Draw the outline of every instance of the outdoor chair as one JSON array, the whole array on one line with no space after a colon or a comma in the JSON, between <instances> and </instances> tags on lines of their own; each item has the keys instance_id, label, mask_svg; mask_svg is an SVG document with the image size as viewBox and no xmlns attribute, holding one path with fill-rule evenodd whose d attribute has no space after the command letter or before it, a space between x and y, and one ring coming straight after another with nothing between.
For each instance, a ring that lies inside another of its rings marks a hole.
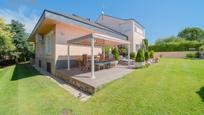
<instances>
[{"instance_id":1,"label":"outdoor chair","mask_svg":"<svg viewBox=\"0 0 204 115\"><path fill-rule=\"evenodd\" d=\"M82 55L82 60L81 67L81 71L88 71L90 68L90 62L88 62L88 58L87 54L83 54L85 55Z\"/></svg>"}]
</instances>

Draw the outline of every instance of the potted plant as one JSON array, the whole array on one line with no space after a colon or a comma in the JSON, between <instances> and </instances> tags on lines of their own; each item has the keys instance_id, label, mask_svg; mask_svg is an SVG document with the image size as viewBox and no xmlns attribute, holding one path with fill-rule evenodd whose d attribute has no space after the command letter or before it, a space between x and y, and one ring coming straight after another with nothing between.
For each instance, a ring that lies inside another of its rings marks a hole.
<instances>
[{"instance_id":1,"label":"potted plant","mask_svg":"<svg viewBox=\"0 0 204 115\"><path fill-rule=\"evenodd\" d=\"M145 59L144 54L142 49L139 49L136 56L135 60L136 64L136 68L140 68L145 66L145 61L144 63Z\"/></svg>"},{"instance_id":2,"label":"potted plant","mask_svg":"<svg viewBox=\"0 0 204 115\"><path fill-rule=\"evenodd\" d=\"M136 55L135 52L131 52L130 55L130 59L135 59Z\"/></svg>"},{"instance_id":3,"label":"potted plant","mask_svg":"<svg viewBox=\"0 0 204 115\"><path fill-rule=\"evenodd\" d=\"M146 50L144 54L145 58L145 63L147 68L151 63L151 60L148 58L150 58L148 50L147 52Z\"/></svg>"},{"instance_id":4,"label":"potted plant","mask_svg":"<svg viewBox=\"0 0 204 115\"><path fill-rule=\"evenodd\" d=\"M155 60L156 64L157 63L160 61L160 57L156 57Z\"/></svg>"},{"instance_id":5,"label":"potted plant","mask_svg":"<svg viewBox=\"0 0 204 115\"><path fill-rule=\"evenodd\" d=\"M114 48L112 52L112 53L114 56L115 61L115 65L119 64L118 63L119 57L119 52L117 48Z\"/></svg>"}]
</instances>

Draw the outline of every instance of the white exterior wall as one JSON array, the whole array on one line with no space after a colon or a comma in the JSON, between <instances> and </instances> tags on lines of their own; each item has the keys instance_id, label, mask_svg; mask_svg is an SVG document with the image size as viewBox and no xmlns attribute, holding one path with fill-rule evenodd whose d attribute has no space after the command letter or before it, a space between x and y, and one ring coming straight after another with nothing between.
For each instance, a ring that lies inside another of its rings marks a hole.
<instances>
[{"instance_id":1,"label":"white exterior wall","mask_svg":"<svg viewBox=\"0 0 204 115\"><path fill-rule=\"evenodd\" d=\"M39 42L35 42L35 62L36 66L39 66L39 61L41 61L41 68L45 70L47 69L47 63L50 63L51 65L51 73L54 74L55 72L55 46L54 48L55 44L55 32L53 27L52 30L48 31L50 32L52 31L50 51L51 51L50 54L47 54L45 51L45 43L46 37L45 37L47 33L42 35L43 37L43 39Z\"/></svg>"},{"instance_id":2,"label":"white exterior wall","mask_svg":"<svg viewBox=\"0 0 204 115\"><path fill-rule=\"evenodd\" d=\"M137 32L135 29L136 27L136 25L138 25L135 21L131 20L124 20L116 18L109 16L103 15L103 16L101 15L96 22L110 28L119 32L123 34L128 36L128 41L132 42L131 43L130 50L132 52L137 52L136 45L137 44L141 46L139 47L141 47L143 40L145 37L145 32L144 28L140 27L143 32L142 33L142 34Z\"/></svg>"},{"instance_id":3,"label":"white exterior wall","mask_svg":"<svg viewBox=\"0 0 204 115\"><path fill-rule=\"evenodd\" d=\"M56 69L66 68L68 67L67 63L68 55L67 49L68 49L67 41L73 39L92 33L92 31L80 28L80 27L73 26L68 24L67 24L60 23L56 24L56 37L55 50L56 48L55 57L55 61ZM70 65L71 67L75 67L79 64L77 64L77 60L80 60L83 54L91 55L91 46L73 45L72 43L70 46ZM95 55L102 53L102 48L100 47L95 47Z\"/></svg>"},{"instance_id":4,"label":"white exterior wall","mask_svg":"<svg viewBox=\"0 0 204 115\"><path fill-rule=\"evenodd\" d=\"M102 17L101 15L100 17L96 22L100 24L115 30L119 32L121 31L120 26L120 24L125 22L126 21L118 20L117 20L113 18L105 16Z\"/></svg>"},{"instance_id":5,"label":"white exterior wall","mask_svg":"<svg viewBox=\"0 0 204 115\"><path fill-rule=\"evenodd\" d=\"M56 27L56 50L55 59L58 60L66 60L67 52L67 41L72 39L80 37L88 34L92 32L90 31L89 31L74 27L63 24L57 24ZM91 54L91 46L84 46L70 45L70 56L80 56L84 54L92 55ZM95 50L95 54L103 53L102 52L102 48L100 47L96 47Z\"/></svg>"},{"instance_id":6,"label":"white exterior wall","mask_svg":"<svg viewBox=\"0 0 204 115\"><path fill-rule=\"evenodd\" d=\"M138 26L137 25L134 21L133 24L133 35L134 47L133 45L135 53L138 49L139 48L136 48L137 43L140 47L140 49L143 44L143 40L145 39L145 32L144 28L142 28ZM139 31L143 32L141 33L137 31Z\"/></svg>"}]
</instances>

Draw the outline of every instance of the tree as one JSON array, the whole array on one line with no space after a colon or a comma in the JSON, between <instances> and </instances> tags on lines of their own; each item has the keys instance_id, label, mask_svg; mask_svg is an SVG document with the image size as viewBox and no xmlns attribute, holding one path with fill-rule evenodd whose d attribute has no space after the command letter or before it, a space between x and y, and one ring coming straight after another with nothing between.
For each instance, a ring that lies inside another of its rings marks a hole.
<instances>
[{"instance_id":1,"label":"tree","mask_svg":"<svg viewBox=\"0 0 204 115\"><path fill-rule=\"evenodd\" d=\"M137 55L135 59L136 62L144 62L144 53L142 49L138 49Z\"/></svg>"},{"instance_id":2,"label":"tree","mask_svg":"<svg viewBox=\"0 0 204 115\"><path fill-rule=\"evenodd\" d=\"M143 40L144 44L145 50L148 50L148 39L145 39Z\"/></svg>"},{"instance_id":3,"label":"tree","mask_svg":"<svg viewBox=\"0 0 204 115\"><path fill-rule=\"evenodd\" d=\"M108 57L110 50L112 47L110 46L106 46L104 47L103 48L104 53L105 51L105 56Z\"/></svg>"},{"instance_id":4,"label":"tree","mask_svg":"<svg viewBox=\"0 0 204 115\"><path fill-rule=\"evenodd\" d=\"M123 56L123 57L127 56L128 50L126 47L122 47L121 52Z\"/></svg>"},{"instance_id":5,"label":"tree","mask_svg":"<svg viewBox=\"0 0 204 115\"><path fill-rule=\"evenodd\" d=\"M204 34L203 30L197 27L193 27L191 28L186 28L180 32L178 33L178 37L185 38L187 40L191 40L191 41L195 40L199 41L204 38Z\"/></svg>"},{"instance_id":6,"label":"tree","mask_svg":"<svg viewBox=\"0 0 204 115\"><path fill-rule=\"evenodd\" d=\"M28 47L32 47L27 41L28 36L25 31L24 26L23 24L18 21L12 20L11 23L11 32L16 33L13 37L13 42L15 45L17 49L16 52L19 52L15 55L19 55L20 57L21 62L23 59L23 61L27 58L28 58L30 54L29 50L30 48Z\"/></svg>"},{"instance_id":7,"label":"tree","mask_svg":"<svg viewBox=\"0 0 204 115\"><path fill-rule=\"evenodd\" d=\"M152 49L149 53L149 57L152 58L154 58L154 51Z\"/></svg>"},{"instance_id":8,"label":"tree","mask_svg":"<svg viewBox=\"0 0 204 115\"><path fill-rule=\"evenodd\" d=\"M8 24L7 26L1 18L0 20L0 60L6 60L12 58L12 56L11 58L12 54L11 52L15 50L15 47L13 43L12 42L12 38L14 35L14 33L11 33L11 28Z\"/></svg>"},{"instance_id":9,"label":"tree","mask_svg":"<svg viewBox=\"0 0 204 115\"><path fill-rule=\"evenodd\" d=\"M119 52L117 48L114 48L112 52L113 56L114 54L114 59L117 60L119 60Z\"/></svg>"},{"instance_id":10,"label":"tree","mask_svg":"<svg viewBox=\"0 0 204 115\"><path fill-rule=\"evenodd\" d=\"M150 56L148 51L145 51L144 57L145 55L145 61L149 60Z\"/></svg>"},{"instance_id":11,"label":"tree","mask_svg":"<svg viewBox=\"0 0 204 115\"><path fill-rule=\"evenodd\" d=\"M202 45L199 47L199 51L204 51L204 45Z\"/></svg>"}]
</instances>

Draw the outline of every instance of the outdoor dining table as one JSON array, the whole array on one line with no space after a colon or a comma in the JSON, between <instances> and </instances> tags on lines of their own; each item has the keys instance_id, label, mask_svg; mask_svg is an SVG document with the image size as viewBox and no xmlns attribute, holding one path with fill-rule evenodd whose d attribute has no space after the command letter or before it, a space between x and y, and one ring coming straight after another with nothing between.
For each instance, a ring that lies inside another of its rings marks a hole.
<instances>
[{"instance_id":1,"label":"outdoor dining table","mask_svg":"<svg viewBox=\"0 0 204 115\"><path fill-rule=\"evenodd\" d=\"M97 61L96 60L95 65L98 69L99 71L102 67L103 69L107 67L109 68L111 64L111 61Z\"/></svg>"}]
</instances>

